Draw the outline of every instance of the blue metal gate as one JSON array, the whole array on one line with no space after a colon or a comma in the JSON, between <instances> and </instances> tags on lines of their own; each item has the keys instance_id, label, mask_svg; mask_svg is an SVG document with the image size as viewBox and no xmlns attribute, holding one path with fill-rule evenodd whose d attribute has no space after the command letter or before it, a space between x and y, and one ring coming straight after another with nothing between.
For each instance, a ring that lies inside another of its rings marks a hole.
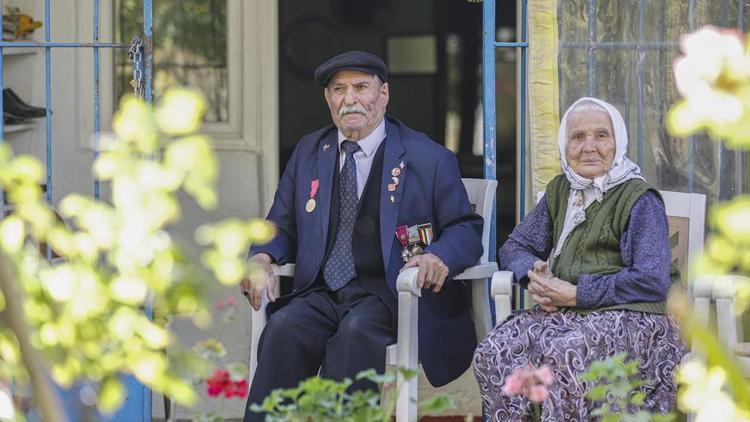
<instances>
[{"instance_id":1,"label":"blue metal gate","mask_svg":"<svg viewBox=\"0 0 750 422\"><path fill-rule=\"evenodd\" d=\"M153 0L143 0L143 34L134 38L132 44L118 43L100 43L99 28L100 9L99 0L92 0L93 16L93 33L91 42L60 42L51 40L51 0L44 0L44 42L10 41L0 41L0 91L4 91L4 49L21 48L38 48L44 50L45 66L45 102L46 114L45 118L46 128L46 200L51 207L54 184L52 173L53 142L52 129L52 103L51 93L53 69L51 62L51 53L53 48L90 48L93 52L93 82L94 158L98 156L98 137L100 130L100 48L131 49L131 56L143 58L140 60L134 60L134 78L145 101L152 102L152 89L153 51L152 44ZM124 407L109 420L128 422L151 420L151 391L129 376L126 381L128 392ZM99 181L95 180L93 188L94 196L99 199ZM5 133L4 121L0 119L0 133ZM0 96L0 109L5 110L2 96ZM76 416L69 414L67 420L74 420ZM3 10L0 6L0 22L3 18ZM0 205L4 202L0 198Z\"/></svg>"}]
</instances>

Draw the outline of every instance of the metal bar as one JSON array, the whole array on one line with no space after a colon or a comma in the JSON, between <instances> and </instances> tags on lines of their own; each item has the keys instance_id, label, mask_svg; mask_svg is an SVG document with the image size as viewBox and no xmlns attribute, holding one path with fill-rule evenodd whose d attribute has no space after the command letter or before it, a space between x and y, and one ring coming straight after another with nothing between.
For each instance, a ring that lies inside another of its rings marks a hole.
<instances>
[{"instance_id":1,"label":"metal bar","mask_svg":"<svg viewBox=\"0 0 750 422\"><path fill-rule=\"evenodd\" d=\"M745 4L744 0L738 0L738 11L737 26L744 34L745 30L745 26L744 15Z\"/></svg>"},{"instance_id":2,"label":"metal bar","mask_svg":"<svg viewBox=\"0 0 750 422\"><path fill-rule=\"evenodd\" d=\"M528 47L528 42L522 41L520 42L495 42L495 47L506 48Z\"/></svg>"},{"instance_id":3,"label":"metal bar","mask_svg":"<svg viewBox=\"0 0 750 422\"><path fill-rule=\"evenodd\" d=\"M51 23L51 0L45 0L45 44L48 44L45 47L45 94L46 116L45 120L46 124L46 159L47 163L46 170L47 171L46 178L47 182L46 193L46 197L48 204L52 204L53 185L52 180L52 131L51 110L52 106L51 97L51 46L49 46L51 35L50 25ZM51 252L48 247L48 259L51 259Z\"/></svg>"},{"instance_id":4,"label":"metal bar","mask_svg":"<svg viewBox=\"0 0 750 422\"><path fill-rule=\"evenodd\" d=\"M593 48L591 47L596 41L596 15L595 0L589 0L588 21L589 50L587 55L588 79L587 96L594 97L594 92L596 77L596 61Z\"/></svg>"},{"instance_id":5,"label":"metal bar","mask_svg":"<svg viewBox=\"0 0 750 422\"><path fill-rule=\"evenodd\" d=\"M672 48L677 49L679 48L679 42L667 41L644 41L643 43L633 42L616 42L612 41L592 42L581 42L569 41L560 43L560 48L575 48L596 50L597 49L644 49L644 50Z\"/></svg>"},{"instance_id":6,"label":"metal bar","mask_svg":"<svg viewBox=\"0 0 750 422\"><path fill-rule=\"evenodd\" d=\"M496 158L495 154L496 142L496 117L495 94L495 40L496 36L495 9L495 0L484 0L483 5L482 87L483 121L484 158L483 163L483 174L485 179L496 180ZM495 243L497 197L496 196L490 223L490 246ZM494 262L494 246L489 251L489 259Z\"/></svg>"},{"instance_id":7,"label":"metal bar","mask_svg":"<svg viewBox=\"0 0 750 422\"><path fill-rule=\"evenodd\" d=\"M99 47L94 46L93 49L94 95L93 99L94 115L94 132L93 136L94 148L94 161L99 157L99 152L100 118L100 56ZM93 0L93 14L94 24L93 41L95 44L99 42L99 0ZM94 188L94 196L97 201L100 197L100 180L95 175Z\"/></svg>"},{"instance_id":8,"label":"metal bar","mask_svg":"<svg viewBox=\"0 0 750 422\"><path fill-rule=\"evenodd\" d=\"M735 163L736 193L739 194L743 193L744 185L743 181L744 159L745 152L736 149L735 156ZM744 34L745 30L745 21L744 17L745 5L745 0L738 0L738 9L737 26Z\"/></svg>"},{"instance_id":9,"label":"metal bar","mask_svg":"<svg viewBox=\"0 0 750 422\"><path fill-rule=\"evenodd\" d=\"M13 41L0 41L0 47L7 48L46 48L50 47L59 48L90 48L94 47L103 48L128 48L130 44L120 43L103 43L99 42L97 43L91 42L87 43L85 42L81 43L77 42L53 42L47 41L43 42Z\"/></svg>"},{"instance_id":10,"label":"metal bar","mask_svg":"<svg viewBox=\"0 0 750 422\"><path fill-rule=\"evenodd\" d=\"M644 7L643 0L638 0L638 41L639 47L636 51L637 94L637 145L637 161L639 166L643 167L643 144L644 140L643 127L644 87L643 62L645 53L639 48L644 38Z\"/></svg>"},{"instance_id":11,"label":"metal bar","mask_svg":"<svg viewBox=\"0 0 750 422\"><path fill-rule=\"evenodd\" d=\"M0 92L4 92L4 50L2 46L0 46ZM0 187L0 218L3 218L5 215L5 190ZM4 119L0 119L0 143L1 145L4 141L5 136ZM4 111L4 96L0 94L0 110ZM3 22L4 9L0 3L0 22ZM11 384L10 388L13 388L13 385Z\"/></svg>"},{"instance_id":12,"label":"metal bar","mask_svg":"<svg viewBox=\"0 0 750 422\"><path fill-rule=\"evenodd\" d=\"M153 60L153 34L152 30L153 22L153 0L143 0L144 26L143 30L144 34L145 66L145 101L151 103L153 99L152 84ZM150 422L152 415L152 395L150 389L143 385L142 390L143 397L142 420L145 422ZM145 312L149 318L153 318L153 304L150 300L146 305Z\"/></svg>"},{"instance_id":13,"label":"metal bar","mask_svg":"<svg viewBox=\"0 0 750 422\"><path fill-rule=\"evenodd\" d=\"M144 16L144 49L145 55L144 59L145 63L145 102L152 103L152 83L153 61L153 34L152 30L153 22L153 0L143 0Z\"/></svg>"},{"instance_id":14,"label":"metal bar","mask_svg":"<svg viewBox=\"0 0 750 422\"><path fill-rule=\"evenodd\" d=\"M0 45L0 92L4 92L4 49L2 45ZM5 213L4 188L0 192L0 217L4 217ZM0 119L0 141L0 145L4 140L5 129L4 126L4 119ZM0 22L3 22L4 18L4 8L0 3ZM4 96L0 96L0 110L4 111Z\"/></svg>"},{"instance_id":15,"label":"metal bar","mask_svg":"<svg viewBox=\"0 0 750 422\"><path fill-rule=\"evenodd\" d=\"M696 140L694 136L688 136L688 189L689 193L695 192L695 162ZM695 0L688 0L688 23L689 31L691 32L695 30L696 17Z\"/></svg>"},{"instance_id":16,"label":"metal bar","mask_svg":"<svg viewBox=\"0 0 750 422\"><path fill-rule=\"evenodd\" d=\"M526 73L528 48L520 48L521 63L520 68L520 87L519 92L520 102L520 106L517 112L520 114L520 137L519 141L520 159L520 180L519 187L520 193L519 210L520 216L525 216L526 194L526 104L526 95L527 75ZM521 25L521 39L527 42L527 0L522 0ZM558 60L555 56L552 60Z\"/></svg>"}]
</instances>

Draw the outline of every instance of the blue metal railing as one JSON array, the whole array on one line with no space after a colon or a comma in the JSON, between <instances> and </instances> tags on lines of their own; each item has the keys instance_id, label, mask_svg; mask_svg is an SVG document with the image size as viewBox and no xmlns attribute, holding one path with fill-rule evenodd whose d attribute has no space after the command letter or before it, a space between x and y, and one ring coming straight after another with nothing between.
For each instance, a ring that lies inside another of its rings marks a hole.
<instances>
[{"instance_id":1,"label":"blue metal railing","mask_svg":"<svg viewBox=\"0 0 750 422\"><path fill-rule=\"evenodd\" d=\"M100 117L101 112L100 105L100 48L126 49L131 45L122 43L101 43L99 33L100 15L99 0L93 0L93 27L92 42L53 42L51 38L51 0L44 0L44 42L16 41L0 41L0 91L4 90L4 49L25 48L38 48L44 50L45 74L45 105L46 109L45 122L46 202L52 206L54 188L53 171L52 100L52 69L51 54L53 48L91 48L93 52L93 80L94 160L99 154ZM131 377L126 380L128 395L126 403L119 412L108 420L127 422L151 420L151 391ZM148 102L152 101L151 82L153 63L152 45L153 0L143 0L144 26L144 45L143 58L146 70L144 79L145 91L144 99ZM100 199L100 182L95 179L93 189L95 198ZM5 134L5 122L0 118L0 133ZM76 414L65 415L67 420L76 420ZM4 110L3 96L0 96L0 109ZM3 198L4 194L0 190L0 204L4 203ZM0 6L0 21L2 21L4 11ZM66 406L68 412L75 412L70 406ZM152 317L152 310L147 308L147 313ZM51 252L48 248L48 257Z\"/></svg>"},{"instance_id":2,"label":"blue metal railing","mask_svg":"<svg viewBox=\"0 0 750 422\"><path fill-rule=\"evenodd\" d=\"M520 36L516 42L496 42L496 0L483 0L483 37L482 68L484 152L483 169L484 178L493 180L497 179L496 164L496 115L495 60L497 48L516 48L520 63L518 67L517 86L517 131L520 159L518 204L521 217L525 214L524 196L525 191L526 151L526 108L527 94L526 81L527 55L529 44L527 38L527 0L519 0L517 13L519 20L516 27L520 27ZM496 211L492 215L491 221L489 258L494 261L496 257ZM520 291L520 302L523 307L524 292ZM496 210L497 199L494 206Z\"/></svg>"}]
</instances>

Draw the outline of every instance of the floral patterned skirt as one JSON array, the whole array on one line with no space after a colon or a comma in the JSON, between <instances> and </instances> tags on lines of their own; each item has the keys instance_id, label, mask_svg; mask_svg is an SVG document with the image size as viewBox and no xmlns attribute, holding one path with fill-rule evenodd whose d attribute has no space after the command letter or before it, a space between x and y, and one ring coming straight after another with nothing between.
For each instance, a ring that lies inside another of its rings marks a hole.
<instances>
[{"instance_id":1,"label":"floral patterned skirt","mask_svg":"<svg viewBox=\"0 0 750 422\"><path fill-rule=\"evenodd\" d=\"M474 358L475 374L480 387L485 416L494 421L513 421L530 420L531 402L525 397L504 395L502 389L505 379L514 369L530 364L534 366L549 365L555 378L549 388L549 396L542 406L542 421L583 421L591 419L590 413L596 406L583 396L595 384L578 380L593 361L606 359L620 352L627 352L626 362L634 358L640 361L638 378L649 381L642 389L647 396L642 408L652 412L665 413L673 410L676 398L676 384L673 373L686 351L675 322L667 315L652 314L623 310L602 311L583 314L567 310L549 313L538 308L533 309L510 317L495 327L477 348Z\"/></svg>"}]
</instances>

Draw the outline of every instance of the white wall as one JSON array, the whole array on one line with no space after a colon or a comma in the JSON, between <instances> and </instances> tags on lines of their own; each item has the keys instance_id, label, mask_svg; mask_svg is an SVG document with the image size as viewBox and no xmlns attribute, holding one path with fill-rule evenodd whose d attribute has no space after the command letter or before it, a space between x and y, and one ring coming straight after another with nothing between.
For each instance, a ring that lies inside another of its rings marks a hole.
<instances>
[{"instance_id":1,"label":"white wall","mask_svg":"<svg viewBox=\"0 0 750 422\"><path fill-rule=\"evenodd\" d=\"M215 211L206 213L183 197L183 219L173 230L177 237L192 242L193 229L202 223L229 217L247 218L264 215L270 204L278 177L277 94L277 0L228 0L230 8L230 71L232 75L230 89L235 114L231 127L212 127L208 129L220 135L215 136L221 171L218 185L219 205ZM93 53L88 49L53 49L51 74L52 86L53 198L56 202L69 192L93 193L91 136L93 129ZM5 57L5 83L31 104L44 106L44 52L41 48L37 53ZM56 0L52 2L51 36L53 41L92 42L92 1ZM191 344L216 332L229 351L229 360L249 361L249 311L247 306L241 306L242 310L234 326L202 332L183 320L173 324L177 335L183 343ZM17 152L29 152L44 160L46 148L44 119L39 119L31 130L5 136ZM112 110L112 55L106 48L101 55L102 80L101 84L102 130L108 129ZM195 409L178 409L178 417L190 417L198 413L213 411L228 417L241 417L244 402L235 399L225 403L220 400L204 398ZM113 32L111 6L113 2L101 1L101 42L111 42ZM40 21L44 19L44 2L33 0L9 0ZM246 304L236 288L215 288L214 299L234 294L240 305ZM154 417L162 417L161 398L154 396ZM34 40L44 41L43 27L34 34ZM195 252L196 246L188 242L187 248Z\"/></svg>"}]
</instances>

